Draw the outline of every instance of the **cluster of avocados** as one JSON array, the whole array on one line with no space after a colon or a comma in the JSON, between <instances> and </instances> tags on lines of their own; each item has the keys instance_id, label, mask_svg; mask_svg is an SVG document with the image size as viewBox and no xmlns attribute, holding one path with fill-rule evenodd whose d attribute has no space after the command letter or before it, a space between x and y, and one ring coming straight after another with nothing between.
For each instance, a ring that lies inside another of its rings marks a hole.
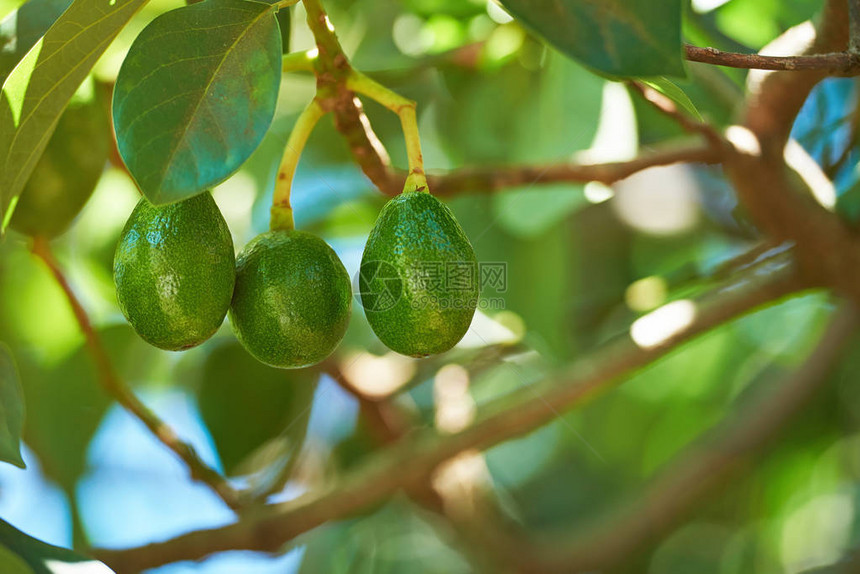
<instances>
[{"instance_id":1,"label":"cluster of avocados","mask_svg":"<svg viewBox=\"0 0 860 574\"><path fill-rule=\"evenodd\" d=\"M234 332L247 351L262 363L279 368L300 368L319 363L333 352L346 332L351 312L352 290L348 273L333 249L321 238L301 230L273 230L261 234L248 243L236 258L228 227L210 194L205 192L181 202L157 206L142 198L121 233L114 261L114 274L118 300L125 317L144 340L161 349L182 350L201 344L215 333L228 313ZM461 263L474 274L476 259L471 244L449 208L426 191L405 191L384 206L365 246L359 278L361 300L371 327L384 344L400 354L417 357L448 351L464 336L471 322L479 297L476 280L467 281L465 288L453 289L443 281L424 281L421 274L427 263Z\"/></svg>"}]
</instances>

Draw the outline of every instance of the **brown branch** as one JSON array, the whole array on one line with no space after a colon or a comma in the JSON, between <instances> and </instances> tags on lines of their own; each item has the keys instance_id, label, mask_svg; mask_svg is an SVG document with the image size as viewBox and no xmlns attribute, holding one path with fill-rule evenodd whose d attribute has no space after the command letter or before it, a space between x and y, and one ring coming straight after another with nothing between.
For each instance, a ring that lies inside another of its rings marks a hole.
<instances>
[{"instance_id":1,"label":"brown branch","mask_svg":"<svg viewBox=\"0 0 860 574\"><path fill-rule=\"evenodd\" d=\"M626 332L601 347L590 356L575 363L559 375L522 389L486 406L473 425L457 433L442 436L429 432L399 442L332 485L289 502L270 506L229 526L194 532L163 542L119 551L102 550L95 554L119 572L134 572L176 561L200 559L212 553L233 549L276 551L293 538L330 520L343 518L425 480L438 465L468 449L483 449L533 430L553 420L559 412L582 404L597 394L620 382L622 377L658 359L697 335L802 288L792 269L769 270L761 276L755 274L710 293L695 302L695 314L690 322L651 347L639 347Z\"/></svg>"},{"instance_id":2,"label":"brown branch","mask_svg":"<svg viewBox=\"0 0 860 574\"><path fill-rule=\"evenodd\" d=\"M561 182L574 182L585 183L594 181L610 185L645 169L678 163L695 163L714 164L720 161L719 154L710 147L686 145L682 147L675 146L646 152L629 161L589 164L579 164L565 163L541 166L511 166L495 168L465 168L438 175L428 175L428 182L435 195L447 196L473 192L495 192L508 188L523 185L537 185Z\"/></svg>"},{"instance_id":3,"label":"brown branch","mask_svg":"<svg viewBox=\"0 0 860 574\"><path fill-rule=\"evenodd\" d=\"M636 81L632 81L628 84L641 94L644 99L662 113L675 121L687 132L703 136L715 151L722 149L724 145L724 140L722 136L713 126L706 122L694 119L680 110L670 98L651 87Z\"/></svg>"},{"instance_id":4,"label":"brown branch","mask_svg":"<svg viewBox=\"0 0 860 574\"><path fill-rule=\"evenodd\" d=\"M809 281L828 286L856 301L860 301L860 238L837 216L817 204L795 175L787 169L783 154L794 119L814 86L828 75L822 71L773 72L752 82L742 126L728 133L733 146L726 149L724 166L735 187L740 200L758 227L775 242L791 241L797 245L795 250L800 269ZM848 14L845 0L829 0L825 6L815 39L805 53L811 54L845 49L848 39Z\"/></svg>"},{"instance_id":5,"label":"brown branch","mask_svg":"<svg viewBox=\"0 0 860 574\"><path fill-rule=\"evenodd\" d=\"M85 310L75 294L54 256L46 239L35 238L31 248L32 253L43 261L66 296L85 339L87 347L96 365L100 380L106 392L147 427L157 439L184 461L189 468L192 479L205 483L231 508L235 510L240 506L239 495L224 478L206 464L198 455L192 446L180 440L172 428L162 421L156 414L143 404L125 383L120 378L114 369L106 350L93 327Z\"/></svg>"},{"instance_id":6,"label":"brown branch","mask_svg":"<svg viewBox=\"0 0 860 574\"><path fill-rule=\"evenodd\" d=\"M779 71L807 71L811 70L824 72L831 75L857 75L860 71L860 60L856 55L849 52L839 52L801 56L770 56L758 54L746 54L722 51L711 47L699 47L685 44L685 58L690 61L735 68L772 70Z\"/></svg>"},{"instance_id":7,"label":"brown branch","mask_svg":"<svg viewBox=\"0 0 860 574\"><path fill-rule=\"evenodd\" d=\"M678 522L686 516L705 495L741 471L754 455L772 440L828 381L828 373L842 355L858 325L858 315L855 307L846 303L834 313L831 323L813 351L799 368L783 380L767 385L770 389L745 402L740 409L690 446L661 472L644 493L638 494L632 502L596 524L586 524L573 539L557 540L547 544L547 552L554 554L545 570L553 572L575 572L607 569L617 564L668 534Z\"/></svg>"}]
</instances>

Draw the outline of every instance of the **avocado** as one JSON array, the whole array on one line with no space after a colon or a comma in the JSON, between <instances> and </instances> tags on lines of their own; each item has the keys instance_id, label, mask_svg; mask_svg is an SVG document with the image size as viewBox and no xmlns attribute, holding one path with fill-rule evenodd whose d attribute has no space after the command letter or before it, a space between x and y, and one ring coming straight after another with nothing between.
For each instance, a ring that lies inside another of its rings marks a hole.
<instances>
[{"instance_id":1,"label":"avocado","mask_svg":"<svg viewBox=\"0 0 860 574\"><path fill-rule=\"evenodd\" d=\"M333 249L320 238L310 233L293 229L269 231L258 236L246 245L237 259L237 280L230 311L230 319L237 337L250 354L265 364L281 368L300 368L318 363L331 354L343 337L349 322L352 295L349 276Z\"/></svg>"},{"instance_id":2,"label":"avocado","mask_svg":"<svg viewBox=\"0 0 860 574\"><path fill-rule=\"evenodd\" d=\"M154 206L144 198L138 203L121 233L114 260L114 275L119 305L124 315L140 336L150 344L166 350L183 350L200 344L212 336L223 322L231 300L235 278L235 261L233 243L227 224L210 194L205 192L186 200L162 206Z\"/></svg>"},{"instance_id":3,"label":"avocado","mask_svg":"<svg viewBox=\"0 0 860 574\"><path fill-rule=\"evenodd\" d=\"M447 351L462 339L469 327L477 305L479 293L476 256L470 242L449 208L426 191L407 191L392 199L384 206L369 236L363 255L359 277L359 289L366 316L374 332L387 347L404 355L422 357Z\"/></svg>"},{"instance_id":4,"label":"avocado","mask_svg":"<svg viewBox=\"0 0 860 574\"><path fill-rule=\"evenodd\" d=\"M65 232L91 196L107 162L110 146L109 125L106 114L100 102L95 97L82 101L73 101L61 116L50 140L21 194L9 224L11 228L23 234L51 239Z\"/></svg>"}]
</instances>

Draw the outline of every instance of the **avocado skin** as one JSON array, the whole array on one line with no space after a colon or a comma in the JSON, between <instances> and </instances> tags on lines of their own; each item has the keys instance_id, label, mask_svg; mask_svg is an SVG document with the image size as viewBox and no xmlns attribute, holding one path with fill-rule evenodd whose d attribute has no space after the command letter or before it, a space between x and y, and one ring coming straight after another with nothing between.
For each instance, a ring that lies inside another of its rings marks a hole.
<instances>
[{"instance_id":1,"label":"avocado skin","mask_svg":"<svg viewBox=\"0 0 860 574\"><path fill-rule=\"evenodd\" d=\"M316 364L330 355L342 339L348 326L351 311L352 295L349 275L333 249L320 238L310 233L297 230L265 232L248 243L237 258L237 279L230 311L230 320L237 337L250 354L267 365L282 368L299 368Z\"/></svg>"},{"instance_id":2,"label":"avocado skin","mask_svg":"<svg viewBox=\"0 0 860 574\"><path fill-rule=\"evenodd\" d=\"M387 347L404 355L422 357L447 351L459 342L468 330L477 304L479 293L476 256L470 242L449 208L427 192L408 191L390 200L382 209L365 247L359 279L360 292L368 321L376 334ZM387 262L399 276L399 281L386 280L387 288L395 291L396 303L378 306L374 295L385 290L386 286L378 276L374 277L375 262ZM454 289L444 278L449 265L471 270L471 285ZM436 280L415 281L429 266L441 271L441 277Z\"/></svg>"},{"instance_id":3,"label":"avocado skin","mask_svg":"<svg viewBox=\"0 0 860 574\"><path fill-rule=\"evenodd\" d=\"M183 350L200 344L212 336L223 322L231 300L235 278L235 259L232 239L228 227L210 194L205 192L184 201L162 206L154 206L144 198L138 203L121 233L114 260L114 276L120 308L129 322L143 339L154 346L167 350Z\"/></svg>"},{"instance_id":4,"label":"avocado skin","mask_svg":"<svg viewBox=\"0 0 860 574\"><path fill-rule=\"evenodd\" d=\"M110 146L109 132L110 126L101 104L96 98L85 102L70 104L61 117L51 138L21 194L9 224L11 229L30 236L51 239L65 232L91 196L107 162Z\"/></svg>"}]
</instances>

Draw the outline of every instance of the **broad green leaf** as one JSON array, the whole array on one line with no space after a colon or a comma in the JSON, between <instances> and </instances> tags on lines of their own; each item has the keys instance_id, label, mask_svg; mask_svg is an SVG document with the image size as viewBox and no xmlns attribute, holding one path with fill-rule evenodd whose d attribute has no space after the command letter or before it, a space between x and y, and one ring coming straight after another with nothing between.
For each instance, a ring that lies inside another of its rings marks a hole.
<instances>
[{"instance_id":1,"label":"broad green leaf","mask_svg":"<svg viewBox=\"0 0 860 574\"><path fill-rule=\"evenodd\" d=\"M0 461L8 462L21 468L25 467L20 451L20 440L23 428L24 408L24 403L22 387L10 352L7 347L0 342Z\"/></svg>"},{"instance_id":2,"label":"broad green leaf","mask_svg":"<svg viewBox=\"0 0 860 574\"><path fill-rule=\"evenodd\" d=\"M661 75L684 76L681 36L682 0L501 0L502 5L517 19L566 54L599 72L613 76L654 76Z\"/></svg>"},{"instance_id":3,"label":"broad green leaf","mask_svg":"<svg viewBox=\"0 0 860 574\"><path fill-rule=\"evenodd\" d=\"M696 107L684 91L674 83L664 77L658 78L640 79L640 81L661 93L669 98L689 114L699 120L703 118Z\"/></svg>"},{"instance_id":4,"label":"broad green leaf","mask_svg":"<svg viewBox=\"0 0 860 574\"><path fill-rule=\"evenodd\" d=\"M1 571L5 574L67 574L73 572L79 572L89 574L109 574L113 571L102 563L74 552L70 550L45 543L22 532L0 518L0 551L0 566L5 566L4 559L12 555L20 559L11 562L19 569L8 571L5 568Z\"/></svg>"},{"instance_id":5,"label":"broad green leaf","mask_svg":"<svg viewBox=\"0 0 860 574\"><path fill-rule=\"evenodd\" d=\"M0 22L0 85L4 81L15 66L47 31L50 27L67 8L71 4L71 0L30 0Z\"/></svg>"},{"instance_id":6,"label":"broad green leaf","mask_svg":"<svg viewBox=\"0 0 860 574\"><path fill-rule=\"evenodd\" d=\"M0 96L0 232L5 232L13 202L17 198L45 148L62 112L93 66L118 33L147 0L76 0L60 17L40 41L35 44L4 82Z\"/></svg>"},{"instance_id":7,"label":"broad green leaf","mask_svg":"<svg viewBox=\"0 0 860 574\"><path fill-rule=\"evenodd\" d=\"M66 231L91 196L101 176L107 162L111 146L109 117L102 100L97 97L91 77L84 84L63 113L51 138L22 192L10 221L10 228L28 235L52 238Z\"/></svg>"},{"instance_id":8,"label":"broad green leaf","mask_svg":"<svg viewBox=\"0 0 860 574\"><path fill-rule=\"evenodd\" d=\"M229 473L243 472L243 462L256 451L273 439L282 439L287 450L294 453L303 441L310 414L310 407L319 373L311 369L285 371L264 365L249 355L239 343L234 340L212 350L205 363L197 396L202 417L211 434L225 469Z\"/></svg>"},{"instance_id":9,"label":"broad green leaf","mask_svg":"<svg viewBox=\"0 0 860 574\"><path fill-rule=\"evenodd\" d=\"M120 71L114 92L113 113L120 154L146 197L155 204L170 203L190 197L219 183L234 173L259 145L273 118L281 76L281 40L273 8L268 4L238 0L208 0L201 3L173 10L155 19L135 40Z\"/></svg>"}]
</instances>

